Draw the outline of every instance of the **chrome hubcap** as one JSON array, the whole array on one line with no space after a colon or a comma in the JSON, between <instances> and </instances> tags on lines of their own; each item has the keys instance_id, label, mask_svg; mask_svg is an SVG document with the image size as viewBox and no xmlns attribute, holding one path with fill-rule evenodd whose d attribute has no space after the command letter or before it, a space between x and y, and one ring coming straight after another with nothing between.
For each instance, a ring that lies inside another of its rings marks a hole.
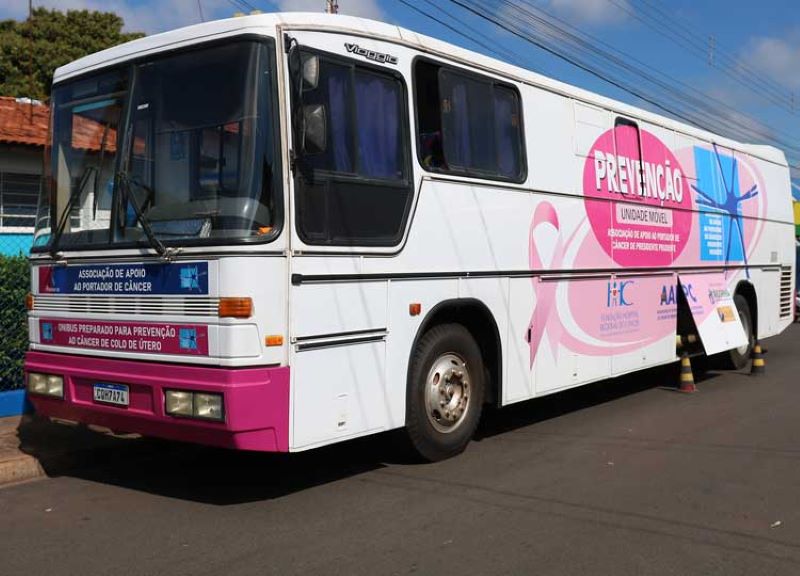
<instances>
[{"instance_id":1,"label":"chrome hubcap","mask_svg":"<svg viewBox=\"0 0 800 576\"><path fill-rule=\"evenodd\" d=\"M445 434L455 431L462 423L469 410L469 401L471 380L466 364L457 354L449 353L441 356L434 362L427 376L425 390L425 400L428 418L434 429Z\"/></svg>"}]
</instances>

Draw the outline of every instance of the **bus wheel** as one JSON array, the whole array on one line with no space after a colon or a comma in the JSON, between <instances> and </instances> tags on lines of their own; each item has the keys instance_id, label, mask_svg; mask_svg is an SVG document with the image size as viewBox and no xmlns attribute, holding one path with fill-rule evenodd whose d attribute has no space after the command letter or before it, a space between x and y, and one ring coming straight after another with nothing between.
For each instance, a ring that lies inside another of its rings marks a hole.
<instances>
[{"instance_id":1,"label":"bus wheel","mask_svg":"<svg viewBox=\"0 0 800 576\"><path fill-rule=\"evenodd\" d=\"M749 305L746 299L741 295L737 294L734 298L734 302L736 306L743 328L748 339L747 344L732 350L728 354L728 364L730 368L737 370L745 368L749 361L753 347L755 343L755 331L753 326L752 317Z\"/></svg>"},{"instance_id":2,"label":"bus wheel","mask_svg":"<svg viewBox=\"0 0 800 576\"><path fill-rule=\"evenodd\" d=\"M438 461L461 453L471 439L479 422L483 403L485 371L480 349L468 330L459 324L444 324L434 327L422 336L414 351L409 372L407 395L406 431L412 446L421 457L428 461Z\"/></svg>"}]
</instances>

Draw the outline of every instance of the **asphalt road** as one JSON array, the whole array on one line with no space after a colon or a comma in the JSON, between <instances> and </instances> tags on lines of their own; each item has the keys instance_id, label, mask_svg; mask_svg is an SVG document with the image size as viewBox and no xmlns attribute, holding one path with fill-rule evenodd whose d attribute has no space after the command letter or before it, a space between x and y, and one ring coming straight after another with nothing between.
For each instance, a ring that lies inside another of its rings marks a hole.
<instances>
[{"instance_id":1,"label":"asphalt road","mask_svg":"<svg viewBox=\"0 0 800 576\"><path fill-rule=\"evenodd\" d=\"M394 574L713 575L800 574L800 325L768 343L767 376L756 378L740 373L707 373L695 395L683 395L661 388L674 382L674 370L655 370L517 406L486 417L479 437L462 456L433 466L408 463L386 435L296 456L241 454L157 442L147 458L130 440L113 456L79 472L0 490L0 575L97 574L239 575L244 574Z\"/></svg>"}]
</instances>

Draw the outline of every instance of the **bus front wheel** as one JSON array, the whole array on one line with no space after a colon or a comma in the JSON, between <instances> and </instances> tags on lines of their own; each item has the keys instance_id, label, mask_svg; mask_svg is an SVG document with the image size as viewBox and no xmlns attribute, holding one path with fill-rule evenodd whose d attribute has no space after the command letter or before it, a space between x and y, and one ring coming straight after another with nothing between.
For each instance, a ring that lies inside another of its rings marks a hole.
<instances>
[{"instance_id":1,"label":"bus front wheel","mask_svg":"<svg viewBox=\"0 0 800 576\"><path fill-rule=\"evenodd\" d=\"M459 324L442 324L432 328L421 337L413 353L409 374L407 397L406 430L411 444L420 457L428 461L438 461L458 454L463 451L473 436L480 419L484 396L485 372L480 348L468 330Z\"/></svg>"}]
</instances>

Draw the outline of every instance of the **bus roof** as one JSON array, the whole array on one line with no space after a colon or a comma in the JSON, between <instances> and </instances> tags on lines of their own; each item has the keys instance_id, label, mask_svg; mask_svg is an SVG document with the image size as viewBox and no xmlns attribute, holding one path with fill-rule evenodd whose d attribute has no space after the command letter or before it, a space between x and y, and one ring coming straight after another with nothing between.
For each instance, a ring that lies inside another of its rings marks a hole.
<instances>
[{"instance_id":1,"label":"bus roof","mask_svg":"<svg viewBox=\"0 0 800 576\"><path fill-rule=\"evenodd\" d=\"M285 12L243 16L197 24L145 37L86 56L63 66L55 70L54 79L56 83L78 74L146 55L187 46L223 37L251 32L258 33L267 30L273 35L276 26L294 29L333 31L404 44L413 49L434 54L491 72L522 83L531 85L605 109L610 110L694 137L716 143L782 166L788 166L784 153L773 146L741 143L683 122L614 100L488 56L396 26L373 20L349 16L320 13Z\"/></svg>"}]
</instances>

